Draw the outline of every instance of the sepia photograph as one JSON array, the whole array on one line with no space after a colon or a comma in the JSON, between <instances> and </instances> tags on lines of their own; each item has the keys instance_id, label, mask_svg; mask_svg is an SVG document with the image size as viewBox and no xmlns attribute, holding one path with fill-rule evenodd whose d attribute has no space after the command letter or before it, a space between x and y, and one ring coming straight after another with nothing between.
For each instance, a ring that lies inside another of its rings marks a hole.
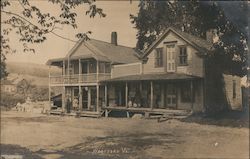
<instances>
[{"instance_id":1,"label":"sepia photograph","mask_svg":"<svg viewBox=\"0 0 250 159\"><path fill-rule=\"evenodd\" d=\"M246 1L208 1L194 0L190 1L168 0L1 0L1 46L0 81L0 159L195 159L250 159L249 119L250 89L249 45L250 3Z\"/></svg>"}]
</instances>

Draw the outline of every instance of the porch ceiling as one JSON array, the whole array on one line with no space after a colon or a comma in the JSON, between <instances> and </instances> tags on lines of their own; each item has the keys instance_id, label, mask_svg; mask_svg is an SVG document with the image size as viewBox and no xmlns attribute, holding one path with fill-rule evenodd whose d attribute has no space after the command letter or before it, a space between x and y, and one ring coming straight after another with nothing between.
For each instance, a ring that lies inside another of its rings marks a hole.
<instances>
[{"instance_id":1,"label":"porch ceiling","mask_svg":"<svg viewBox=\"0 0 250 159\"><path fill-rule=\"evenodd\" d=\"M197 79L201 79L201 77L189 75L184 74L170 73L167 73L163 74L148 74L132 75L120 77L115 78L103 81L101 82L110 82L133 81L151 81L158 80L156 81L165 80L186 80Z\"/></svg>"}]
</instances>

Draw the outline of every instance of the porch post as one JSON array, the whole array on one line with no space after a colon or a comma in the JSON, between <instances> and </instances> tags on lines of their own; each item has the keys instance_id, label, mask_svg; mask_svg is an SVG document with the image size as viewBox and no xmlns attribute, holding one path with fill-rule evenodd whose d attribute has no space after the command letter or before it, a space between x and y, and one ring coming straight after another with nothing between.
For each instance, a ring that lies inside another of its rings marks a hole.
<instances>
[{"instance_id":1,"label":"porch post","mask_svg":"<svg viewBox=\"0 0 250 159\"><path fill-rule=\"evenodd\" d=\"M51 88L50 84L51 76L51 71L50 73L51 69L51 66L49 64L49 106L51 111Z\"/></svg>"},{"instance_id":2,"label":"porch post","mask_svg":"<svg viewBox=\"0 0 250 159\"><path fill-rule=\"evenodd\" d=\"M107 97L108 89L107 91L108 87L107 89L107 84L105 84L105 107L107 107Z\"/></svg>"},{"instance_id":3,"label":"porch post","mask_svg":"<svg viewBox=\"0 0 250 159\"><path fill-rule=\"evenodd\" d=\"M98 113L99 111L99 85L98 83L96 87L97 91L96 89L97 96L95 97L97 98L96 105L96 109Z\"/></svg>"},{"instance_id":4,"label":"porch post","mask_svg":"<svg viewBox=\"0 0 250 159\"><path fill-rule=\"evenodd\" d=\"M81 63L81 59L79 59L79 77L78 82L79 84L81 80L82 68Z\"/></svg>"},{"instance_id":5,"label":"porch post","mask_svg":"<svg viewBox=\"0 0 250 159\"><path fill-rule=\"evenodd\" d=\"M82 111L82 90L80 84L79 87L79 110Z\"/></svg>"},{"instance_id":6,"label":"porch post","mask_svg":"<svg viewBox=\"0 0 250 159\"><path fill-rule=\"evenodd\" d=\"M96 74L96 79L98 83L99 80L99 61L97 61L97 65Z\"/></svg>"},{"instance_id":7,"label":"porch post","mask_svg":"<svg viewBox=\"0 0 250 159\"><path fill-rule=\"evenodd\" d=\"M88 110L90 110L91 104L91 90L88 86Z\"/></svg>"},{"instance_id":8,"label":"porch post","mask_svg":"<svg viewBox=\"0 0 250 159\"><path fill-rule=\"evenodd\" d=\"M191 97L191 108L193 111L193 100L194 102L193 95L193 80L191 80L190 83Z\"/></svg>"},{"instance_id":9,"label":"porch post","mask_svg":"<svg viewBox=\"0 0 250 159\"><path fill-rule=\"evenodd\" d=\"M62 97L62 110L64 113L65 109L65 90L66 92L65 86L63 86Z\"/></svg>"},{"instance_id":10,"label":"porch post","mask_svg":"<svg viewBox=\"0 0 250 159\"><path fill-rule=\"evenodd\" d=\"M68 78L68 82L70 85L70 58L69 60L70 57L68 55L68 67L67 65L68 69L67 72Z\"/></svg>"},{"instance_id":11,"label":"porch post","mask_svg":"<svg viewBox=\"0 0 250 159\"><path fill-rule=\"evenodd\" d=\"M125 102L127 108L128 106L128 83L126 81L125 92Z\"/></svg>"},{"instance_id":12,"label":"porch post","mask_svg":"<svg viewBox=\"0 0 250 159\"><path fill-rule=\"evenodd\" d=\"M62 79L62 83L64 83L64 77L66 73L65 66L65 60L63 60L63 66Z\"/></svg>"},{"instance_id":13,"label":"porch post","mask_svg":"<svg viewBox=\"0 0 250 159\"><path fill-rule=\"evenodd\" d=\"M67 68L68 67L67 73L69 76L70 70L69 72L70 64L70 60L68 56L68 64Z\"/></svg>"},{"instance_id":14,"label":"porch post","mask_svg":"<svg viewBox=\"0 0 250 159\"><path fill-rule=\"evenodd\" d=\"M152 81L150 82L151 90L150 99L151 103L150 104L152 110L153 108L153 82Z\"/></svg>"},{"instance_id":15,"label":"porch post","mask_svg":"<svg viewBox=\"0 0 250 159\"><path fill-rule=\"evenodd\" d=\"M63 66L62 71L62 75L65 75L65 61L63 59Z\"/></svg>"}]
</instances>

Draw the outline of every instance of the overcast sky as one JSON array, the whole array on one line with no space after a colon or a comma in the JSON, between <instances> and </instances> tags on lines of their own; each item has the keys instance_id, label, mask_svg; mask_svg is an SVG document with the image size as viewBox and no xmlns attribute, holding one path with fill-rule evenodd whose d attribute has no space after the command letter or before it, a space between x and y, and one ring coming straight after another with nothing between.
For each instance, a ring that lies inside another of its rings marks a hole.
<instances>
[{"instance_id":1,"label":"overcast sky","mask_svg":"<svg viewBox=\"0 0 250 159\"><path fill-rule=\"evenodd\" d=\"M119 1L121 2L113 1L100 1L96 3L98 7L102 8L107 15L105 18L99 18L99 16L90 19L88 16L85 16L85 10L81 7L77 8L78 17L77 18L78 24L78 28L75 30L71 28L66 27L61 30L56 30L57 33L65 37L76 40L74 36L77 32L81 32L92 31L90 37L96 39L105 41L110 42L111 32L115 30L118 34L118 44L124 45L126 46L135 47L136 43L136 34L137 30L133 28L129 18L129 14L137 14L138 10L138 1L133 1L131 5L129 1ZM41 44L34 46L36 50L36 54L30 53L23 53L18 40L14 34L11 38L12 46L14 45L17 48L18 52L14 54L7 55L7 62L30 62L34 63L45 64L48 59L53 58L57 58L65 56L69 50L73 47L74 43L60 38L55 36L52 33L45 42ZM40 8L45 10L53 14L58 12L57 6L53 6L52 4L45 1L34 1ZM12 8L12 11L17 13L19 12L18 5Z\"/></svg>"}]
</instances>

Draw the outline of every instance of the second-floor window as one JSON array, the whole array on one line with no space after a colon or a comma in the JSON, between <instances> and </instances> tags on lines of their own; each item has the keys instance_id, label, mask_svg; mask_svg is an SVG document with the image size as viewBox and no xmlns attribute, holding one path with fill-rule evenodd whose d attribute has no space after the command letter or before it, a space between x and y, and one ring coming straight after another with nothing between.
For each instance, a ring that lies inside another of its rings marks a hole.
<instances>
[{"instance_id":1,"label":"second-floor window","mask_svg":"<svg viewBox=\"0 0 250 159\"><path fill-rule=\"evenodd\" d=\"M110 63L104 62L99 62L99 73L110 73L111 71Z\"/></svg>"},{"instance_id":2,"label":"second-floor window","mask_svg":"<svg viewBox=\"0 0 250 159\"><path fill-rule=\"evenodd\" d=\"M163 48L156 48L155 57L155 67L163 67Z\"/></svg>"},{"instance_id":3,"label":"second-floor window","mask_svg":"<svg viewBox=\"0 0 250 159\"><path fill-rule=\"evenodd\" d=\"M187 65L187 47L185 46L181 46L180 48L179 61L180 59L179 64L182 65Z\"/></svg>"}]
</instances>

